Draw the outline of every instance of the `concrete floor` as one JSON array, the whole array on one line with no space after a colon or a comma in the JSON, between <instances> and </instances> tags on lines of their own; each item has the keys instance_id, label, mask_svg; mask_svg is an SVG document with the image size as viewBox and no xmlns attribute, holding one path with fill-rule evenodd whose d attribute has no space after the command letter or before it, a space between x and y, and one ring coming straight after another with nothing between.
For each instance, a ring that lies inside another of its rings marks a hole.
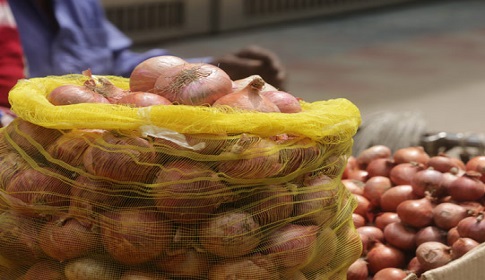
<instances>
[{"instance_id":1,"label":"concrete floor","mask_svg":"<svg viewBox=\"0 0 485 280\"><path fill-rule=\"evenodd\" d=\"M216 56L254 43L270 49L281 57L289 72L288 91L308 101L324 100L334 98L347 98L359 107L364 121L374 113L383 111L400 112L415 112L421 114L428 132L484 132L485 106L485 1L477 0L456 1L428 1L332 17L327 17L270 26L169 42L158 45L182 57Z\"/></svg>"}]
</instances>

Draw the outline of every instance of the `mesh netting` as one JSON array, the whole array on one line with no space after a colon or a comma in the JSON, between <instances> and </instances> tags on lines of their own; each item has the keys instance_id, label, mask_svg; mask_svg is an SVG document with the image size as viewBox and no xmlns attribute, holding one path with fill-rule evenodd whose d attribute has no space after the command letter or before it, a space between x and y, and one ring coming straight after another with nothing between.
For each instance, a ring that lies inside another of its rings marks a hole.
<instances>
[{"instance_id":1,"label":"mesh netting","mask_svg":"<svg viewBox=\"0 0 485 280\"><path fill-rule=\"evenodd\" d=\"M352 222L352 212L356 205L353 197L341 183L340 178L352 149L352 139L360 122L359 110L346 99L338 99L311 103L301 102L303 112L294 114L241 112L235 110L197 106L156 106L141 108L107 104L78 104L54 107L45 97L52 89L63 84L81 84L87 78L79 75L21 80L10 94L10 102L18 118L0 132L0 279L149 279L304 279L345 279L347 269L360 255L361 243ZM117 86L128 89L128 79L108 77Z\"/></svg>"}]
</instances>

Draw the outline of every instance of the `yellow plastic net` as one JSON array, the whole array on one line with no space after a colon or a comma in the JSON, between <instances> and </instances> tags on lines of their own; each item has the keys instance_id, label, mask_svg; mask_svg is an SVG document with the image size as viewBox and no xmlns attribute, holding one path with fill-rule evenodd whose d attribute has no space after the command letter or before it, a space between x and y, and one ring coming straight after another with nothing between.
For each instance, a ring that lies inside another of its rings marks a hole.
<instances>
[{"instance_id":1,"label":"yellow plastic net","mask_svg":"<svg viewBox=\"0 0 485 280\"><path fill-rule=\"evenodd\" d=\"M49 92L62 84L82 84L86 78L80 74L22 80L10 93L10 103L18 118L0 132L0 279L29 279L43 275L52 279L153 279L276 279L345 279L347 268L360 256L361 242L353 226L351 213L357 204L339 179L352 149L352 138L360 124L360 112L350 101L339 99L309 103L301 101L303 112L294 114L245 112L232 109L182 105L139 108L108 104L77 104L55 107L45 98ZM129 81L123 78L107 76L116 86L127 89Z\"/></svg>"}]
</instances>

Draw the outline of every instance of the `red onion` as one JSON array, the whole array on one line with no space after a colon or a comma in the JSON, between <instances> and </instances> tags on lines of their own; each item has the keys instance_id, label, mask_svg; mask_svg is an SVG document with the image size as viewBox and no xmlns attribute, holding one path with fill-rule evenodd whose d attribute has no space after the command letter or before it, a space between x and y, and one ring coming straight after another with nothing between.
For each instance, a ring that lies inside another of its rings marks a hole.
<instances>
[{"instance_id":1,"label":"red onion","mask_svg":"<svg viewBox=\"0 0 485 280\"><path fill-rule=\"evenodd\" d=\"M439 228L435 226L428 226L418 230L416 234L416 246L418 246L422 244L423 243L430 241L434 241L439 242L445 244L447 243L447 231Z\"/></svg>"},{"instance_id":2,"label":"red onion","mask_svg":"<svg viewBox=\"0 0 485 280\"><path fill-rule=\"evenodd\" d=\"M12 278L10 279L33 280L37 280L46 279L53 280L66 280L63 269L63 264L59 262L51 260L42 260L29 267L23 276L18 278ZM6 276L4 273L2 276Z\"/></svg>"},{"instance_id":3,"label":"red onion","mask_svg":"<svg viewBox=\"0 0 485 280\"><path fill-rule=\"evenodd\" d=\"M105 103L109 104L111 102L102 95L89 88L85 86L71 85L62 85L57 87L53 90L47 95L47 100L54 105L58 106L63 105L67 105L83 103Z\"/></svg>"},{"instance_id":4,"label":"red onion","mask_svg":"<svg viewBox=\"0 0 485 280\"><path fill-rule=\"evenodd\" d=\"M394 166L391 170L389 176L390 179L394 185L411 185L411 181L415 174L420 171L424 170L424 166L421 164L413 162L407 162L405 163L401 163Z\"/></svg>"},{"instance_id":5,"label":"red onion","mask_svg":"<svg viewBox=\"0 0 485 280\"><path fill-rule=\"evenodd\" d=\"M416 256L425 271L437 268L443 266L447 264L452 260L451 255L451 248L443 243L431 241L430 242L426 242L417 247L416 252Z\"/></svg>"},{"instance_id":6,"label":"red onion","mask_svg":"<svg viewBox=\"0 0 485 280\"><path fill-rule=\"evenodd\" d=\"M356 229L359 234L362 235L367 236L372 244L376 242L384 242L384 235L383 230L380 229L374 226L369 225L367 226L363 226Z\"/></svg>"},{"instance_id":7,"label":"red onion","mask_svg":"<svg viewBox=\"0 0 485 280\"><path fill-rule=\"evenodd\" d=\"M485 223L483 220L483 212L477 216L471 216L463 219L458 223L457 228L460 237L466 237L471 238L480 243L485 242Z\"/></svg>"},{"instance_id":8,"label":"red onion","mask_svg":"<svg viewBox=\"0 0 485 280\"><path fill-rule=\"evenodd\" d=\"M400 219L397 213L393 212L381 212L377 214L374 221L375 226L382 230L389 224L390 224L394 222L400 222Z\"/></svg>"},{"instance_id":9,"label":"red onion","mask_svg":"<svg viewBox=\"0 0 485 280\"><path fill-rule=\"evenodd\" d=\"M480 245L481 244L473 239L464 237L465 238L458 238L451 246L451 255L452 259L457 259L461 257L473 249Z\"/></svg>"},{"instance_id":10,"label":"red onion","mask_svg":"<svg viewBox=\"0 0 485 280\"><path fill-rule=\"evenodd\" d=\"M160 105L172 105L171 101L164 97L153 93L147 92L132 92L128 94L121 97L117 99L115 103L121 105L125 105L133 107L146 107Z\"/></svg>"},{"instance_id":11,"label":"red onion","mask_svg":"<svg viewBox=\"0 0 485 280\"><path fill-rule=\"evenodd\" d=\"M358 214L354 213L352 213L352 217L353 223L356 228L366 225L367 222L365 218L362 216Z\"/></svg>"},{"instance_id":12,"label":"red onion","mask_svg":"<svg viewBox=\"0 0 485 280\"><path fill-rule=\"evenodd\" d=\"M81 167L83 164L83 155L85 150L93 143L96 138L103 134L103 130L95 130L73 129L63 134L47 147L47 152L54 158L62 161L73 167Z\"/></svg>"},{"instance_id":13,"label":"red onion","mask_svg":"<svg viewBox=\"0 0 485 280\"><path fill-rule=\"evenodd\" d=\"M379 271L385 268L392 267L403 267L406 262L406 257L404 253L400 250L392 246L383 244L378 242L368 253L366 257L368 264L369 271L373 275Z\"/></svg>"},{"instance_id":14,"label":"red onion","mask_svg":"<svg viewBox=\"0 0 485 280\"><path fill-rule=\"evenodd\" d=\"M444 202L439 204L434 207L433 212L433 220L436 225L437 226L443 229L448 230L455 226L463 219L469 215L467 209L455 203L448 202Z\"/></svg>"},{"instance_id":15,"label":"red onion","mask_svg":"<svg viewBox=\"0 0 485 280\"><path fill-rule=\"evenodd\" d=\"M277 280L281 279L276 266L270 257L262 255L250 255L250 256L238 258L231 258L225 259L211 266L208 275L208 279L218 280L235 279L267 280Z\"/></svg>"},{"instance_id":16,"label":"red onion","mask_svg":"<svg viewBox=\"0 0 485 280\"><path fill-rule=\"evenodd\" d=\"M291 94L287 92L283 91L266 91L262 90L260 94L263 96L267 97L271 102L275 104L282 113L298 113L302 111L302 109L298 99Z\"/></svg>"},{"instance_id":17,"label":"red onion","mask_svg":"<svg viewBox=\"0 0 485 280\"><path fill-rule=\"evenodd\" d=\"M448 192L453 200L458 201L474 201L478 200L484 196L485 192L485 187L484 183L480 179L480 174L469 171L458 178L451 183L448 188Z\"/></svg>"},{"instance_id":18,"label":"red onion","mask_svg":"<svg viewBox=\"0 0 485 280\"><path fill-rule=\"evenodd\" d=\"M157 78L153 92L162 96L175 103L187 105L211 105L220 98L228 94L232 91L232 82L228 74L218 67L210 64L200 63L187 63L175 66L170 68L165 71Z\"/></svg>"},{"instance_id":19,"label":"red onion","mask_svg":"<svg viewBox=\"0 0 485 280\"><path fill-rule=\"evenodd\" d=\"M315 247L314 254L311 258L310 262L306 264L301 269L302 272L309 274L317 272L322 270L329 265L330 262L336 257L338 250L338 237L336 233L332 228L328 227L321 227L318 231L317 235L317 239L315 242Z\"/></svg>"},{"instance_id":20,"label":"red onion","mask_svg":"<svg viewBox=\"0 0 485 280\"><path fill-rule=\"evenodd\" d=\"M381 158L390 159L391 157L391 153L392 153L390 148L384 145L374 145L362 151L356 158L357 163L360 169L366 169L368 164L372 161L376 159Z\"/></svg>"},{"instance_id":21,"label":"red onion","mask_svg":"<svg viewBox=\"0 0 485 280\"><path fill-rule=\"evenodd\" d=\"M341 180L342 184L353 194L363 195L364 191L363 189L364 183L363 181L352 179L345 179Z\"/></svg>"},{"instance_id":22,"label":"red onion","mask_svg":"<svg viewBox=\"0 0 485 280\"><path fill-rule=\"evenodd\" d=\"M389 267L383 269L379 271L374 275L372 279L375 280L401 280L407 277L408 274L403 269L397 268Z\"/></svg>"},{"instance_id":23,"label":"red onion","mask_svg":"<svg viewBox=\"0 0 485 280\"><path fill-rule=\"evenodd\" d=\"M445 154L440 154L432 157L428 160L427 165L435 170L436 170L443 173L450 172L458 172L458 170L465 170L465 165L461 160L453 158Z\"/></svg>"},{"instance_id":24,"label":"red onion","mask_svg":"<svg viewBox=\"0 0 485 280\"><path fill-rule=\"evenodd\" d=\"M362 195L354 194L353 196L357 202L357 205L355 209L354 208L354 213L366 218L367 219L369 211L371 211L370 204L369 200Z\"/></svg>"},{"instance_id":25,"label":"red onion","mask_svg":"<svg viewBox=\"0 0 485 280\"><path fill-rule=\"evenodd\" d=\"M217 99L213 104L213 106L227 106L243 110L263 112L266 113L277 112L281 112L277 105L274 103L267 97L261 94L261 91L265 83L263 79L256 77L246 87L242 89L223 96Z\"/></svg>"},{"instance_id":26,"label":"red onion","mask_svg":"<svg viewBox=\"0 0 485 280\"><path fill-rule=\"evenodd\" d=\"M169 68L179 65L186 64L186 61L176 56L165 55L163 56L158 56L147 59L136 66L131 73L129 81L130 89L133 92L141 91L142 92L151 92L155 88L155 84L158 77L165 73Z\"/></svg>"},{"instance_id":27,"label":"red onion","mask_svg":"<svg viewBox=\"0 0 485 280\"><path fill-rule=\"evenodd\" d=\"M416 234L417 230L400 222L395 222L386 226L383 231L384 235L384 239L388 242L387 243L395 247L404 251L411 251L415 249L416 245Z\"/></svg>"},{"instance_id":28,"label":"red onion","mask_svg":"<svg viewBox=\"0 0 485 280\"><path fill-rule=\"evenodd\" d=\"M414 146L416 147L408 147L399 149L394 152L393 157L394 161L398 164L405 163L409 163L413 162L421 164L426 165L430 157L425 151L423 147L419 146Z\"/></svg>"},{"instance_id":29,"label":"red onion","mask_svg":"<svg viewBox=\"0 0 485 280\"><path fill-rule=\"evenodd\" d=\"M372 208L376 208L380 207L381 198L382 194L391 188L392 184L389 178L382 176L377 176L368 179L365 183L364 188L364 192L363 196L367 198L370 203Z\"/></svg>"},{"instance_id":30,"label":"red onion","mask_svg":"<svg viewBox=\"0 0 485 280\"><path fill-rule=\"evenodd\" d=\"M347 271L347 280L367 280L369 276L369 272L367 267L367 263L365 259L363 258L359 258L351 264Z\"/></svg>"},{"instance_id":31,"label":"red onion","mask_svg":"<svg viewBox=\"0 0 485 280\"><path fill-rule=\"evenodd\" d=\"M371 161L367 166L366 170L368 174L369 178L370 177L380 176L389 177L391 169L395 166L394 162L390 159L386 158L378 158L376 159Z\"/></svg>"},{"instance_id":32,"label":"red onion","mask_svg":"<svg viewBox=\"0 0 485 280\"><path fill-rule=\"evenodd\" d=\"M468 161L465 166L465 170L470 171L476 171L483 175L479 179L483 182L485 182L485 156L481 155L483 156L477 156L473 157L469 160Z\"/></svg>"},{"instance_id":33,"label":"red onion","mask_svg":"<svg viewBox=\"0 0 485 280\"><path fill-rule=\"evenodd\" d=\"M209 256L203 252L199 252L194 249L183 248L183 249L171 251L158 258L155 262L156 267L165 273L167 273L174 277L189 278L197 278L201 275L206 275L209 269Z\"/></svg>"},{"instance_id":34,"label":"red onion","mask_svg":"<svg viewBox=\"0 0 485 280\"><path fill-rule=\"evenodd\" d=\"M433 220L433 211L434 205L428 197L424 197L424 198L412 200L408 200L403 202L397 207L396 211L400 218L402 222L406 224L417 228L421 228L432 224Z\"/></svg>"},{"instance_id":35,"label":"red onion","mask_svg":"<svg viewBox=\"0 0 485 280\"><path fill-rule=\"evenodd\" d=\"M419 171L412 177L411 182L411 186L413 187L413 191L418 197L423 197L427 194L436 197L443 197L446 193L442 186L443 177L443 173L439 171L432 169L428 169L423 170Z\"/></svg>"},{"instance_id":36,"label":"red onion","mask_svg":"<svg viewBox=\"0 0 485 280\"><path fill-rule=\"evenodd\" d=\"M412 186L408 185L399 185L391 188L384 192L381 197L380 202L381 200L380 206L382 211L395 212L399 204L404 201L409 200L417 199L418 197L413 191Z\"/></svg>"},{"instance_id":37,"label":"red onion","mask_svg":"<svg viewBox=\"0 0 485 280\"><path fill-rule=\"evenodd\" d=\"M421 264L420 265L419 261L416 256L415 256L411 258L411 259L408 263L406 268L407 270L408 271L415 274L419 277L424 271Z\"/></svg>"},{"instance_id":38,"label":"red onion","mask_svg":"<svg viewBox=\"0 0 485 280\"><path fill-rule=\"evenodd\" d=\"M446 244L450 246L457 240L460 238L460 235L458 231L457 227L452 227L454 228L449 229L447 235L447 240Z\"/></svg>"}]
</instances>

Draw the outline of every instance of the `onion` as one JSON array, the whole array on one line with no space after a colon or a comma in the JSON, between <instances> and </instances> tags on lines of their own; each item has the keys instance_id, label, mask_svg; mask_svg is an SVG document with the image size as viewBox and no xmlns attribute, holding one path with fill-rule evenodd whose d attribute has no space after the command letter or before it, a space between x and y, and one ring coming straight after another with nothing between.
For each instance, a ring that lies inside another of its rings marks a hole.
<instances>
[{"instance_id":1,"label":"onion","mask_svg":"<svg viewBox=\"0 0 485 280\"><path fill-rule=\"evenodd\" d=\"M14 279L25 280L66 280L63 269L63 265L58 262L50 260L43 260L36 263L30 267L28 269L22 277Z\"/></svg>"},{"instance_id":2,"label":"onion","mask_svg":"<svg viewBox=\"0 0 485 280\"><path fill-rule=\"evenodd\" d=\"M433 211L434 205L428 197L412 200L408 200L400 203L396 210L397 213L402 222L413 227L420 228L431 225L433 221Z\"/></svg>"},{"instance_id":3,"label":"onion","mask_svg":"<svg viewBox=\"0 0 485 280\"><path fill-rule=\"evenodd\" d=\"M65 264L64 269L64 273L67 279L68 280L107 280L120 279L122 270L116 263L109 259L103 256L99 256L91 256L78 258L70 261Z\"/></svg>"},{"instance_id":4,"label":"onion","mask_svg":"<svg viewBox=\"0 0 485 280\"><path fill-rule=\"evenodd\" d=\"M483 212L477 216L473 216L465 218L460 221L457 226L457 230L460 237L466 237L471 238L480 243L485 242L485 222L483 222Z\"/></svg>"},{"instance_id":5,"label":"onion","mask_svg":"<svg viewBox=\"0 0 485 280\"><path fill-rule=\"evenodd\" d=\"M20 118L15 118L5 129L4 131L12 140L7 142L16 150L21 150L31 157L43 160L43 156L39 150L38 145L42 147L47 147L63 134L57 129L52 129L43 127L24 120Z\"/></svg>"},{"instance_id":6,"label":"onion","mask_svg":"<svg viewBox=\"0 0 485 280\"><path fill-rule=\"evenodd\" d=\"M369 271L373 275L379 271L385 268L392 267L403 267L406 261L406 257L404 253L400 250L392 246L383 244L378 242L368 253L366 257L368 264Z\"/></svg>"},{"instance_id":7,"label":"onion","mask_svg":"<svg viewBox=\"0 0 485 280\"><path fill-rule=\"evenodd\" d=\"M277 143L270 139L264 138L257 138L251 137L245 134L242 134L239 140L227 151L221 153L221 159L217 164L217 170L227 177L246 179L259 179L271 177L279 174L283 167L283 165L280 161L280 157Z\"/></svg>"},{"instance_id":8,"label":"onion","mask_svg":"<svg viewBox=\"0 0 485 280\"><path fill-rule=\"evenodd\" d=\"M364 182L358 180L350 179L344 179L340 181L342 182L342 184L353 194L363 195L364 191L363 189L364 183Z\"/></svg>"},{"instance_id":9,"label":"onion","mask_svg":"<svg viewBox=\"0 0 485 280\"><path fill-rule=\"evenodd\" d=\"M474 201L478 200L484 196L485 192L485 187L484 183L480 179L481 174L469 171L452 182L451 182L448 188L448 192L453 200L458 201Z\"/></svg>"},{"instance_id":10,"label":"onion","mask_svg":"<svg viewBox=\"0 0 485 280\"><path fill-rule=\"evenodd\" d=\"M293 172L299 171L301 175L302 170L314 170L322 167L327 159L327 157L322 155L326 152L327 147L316 141L306 138L297 138L289 136L286 136L287 139L279 140L275 140L278 144L280 148L279 157L280 155L280 162L284 163L283 165L283 169L280 173L281 176L285 176ZM336 163L332 163L332 167L338 168L339 174L343 167Z\"/></svg>"},{"instance_id":11,"label":"onion","mask_svg":"<svg viewBox=\"0 0 485 280\"><path fill-rule=\"evenodd\" d=\"M73 167L81 167L83 164L83 156L84 152L95 139L100 136L104 132L101 130L94 130L74 129L63 134L47 147L47 152L54 158L62 161Z\"/></svg>"},{"instance_id":12,"label":"onion","mask_svg":"<svg viewBox=\"0 0 485 280\"><path fill-rule=\"evenodd\" d=\"M277 105L274 103L267 97L261 94L261 91L265 83L263 79L256 77L245 87L242 89L223 96L216 100L213 104L213 106L227 106L243 110L263 112L266 113L277 112L281 112Z\"/></svg>"},{"instance_id":13,"label":"onion","mask_svg":"<svg viewBox=\"0 0 485 280\"><path fill-rule=\"evenodd\" d=\"M454 228L449 229L447 233L447 240L446 244L450 246L457 240L460 238L460 235L458 231L457 227L452 227Z\"/></svg>"},{"instance_id":14,"label":"onion","mask_svg":"<svg viewBox=\"0 0 485 280\"><path fill-rule=\"evenodd\" d=\"M381 199L382 194L386 192L387 190L391 189L392 185L391 180L387 177L381 176L377 176L368 179L364 185L364 192L363 196L367 198L370 203L372 208L376 208L380 207Z\"/></svg>"},{"instance_id":15,"label":"onion","mask_svg":"<svg viewBox=\"0 0 485 280\"><path fill-rule=\"evenodd\" d=\"M116 104L127 105L133 107L146 107L158 105L172 105L171 101L164 97L153 93L147 92L132 92L128 94L121 97L115 101Z\"/></svg>"},{"instance_id":16,"label":"onion","mask_svg":"<svg viewBox=\"0 0 485 280\"><path fill-rule=\"evenodd\" d=\"M393 212L381 212L377 214L375 218L374 223L376 227L382 230L388 225L394 222L400 222L400 219L397 213Z\"/></svg>"},{"instance_id":17,"label":"onion","mask_svg":"<svg viewBox=\"0 0 485 280\"><path fill-rule=\"evenodd\" d=\"M197 278L203 275L207 275L210 266L209 261L209 256L205 253L196 251L195 249L181 249L179 250L175 250L168 253L157 259L155 262L156 267L165 273L167 273L174 277L187 278Z\"/></svg>"},{"instance_id":18,"label":"onion","mask_svg":"<svg viewBox=\"0 0 485 280\"><path fill-rule=\"evenodd\" d=\"M411 185L415 194L420 197L424 197L426 194L430 194L431 196L438 197L442 197L446 195L447 191L442 187L443 175L440 171L428 168L417 172L411 179Z\"/></svg>"},{"instance_id":19,"label":"onion","mask_svg":"<svg viewBox=\"0 0 485 280\"><path fill-rule=\"evenodd\" d=\"M433 220L435 225L443 229L448 230L454 227L463 219L469 215L467 209L455 203L448 202L444 202L435 206L433 210Z\"/></svg>"},{"instance_id":20,"label":"onion","mask_svg":"<svg viewBox=\"0 0 485 280\"><path fill-rule=\"evenodd\" d=\"M358 166L357 162L356 157L355 157L351 155L347 158L347 161L342 174L342 180L346 180L350 179L348 175L350 173L360 169ZM360 180L355 180L358 181L362 181Z\"/></svg>"},{"instance_id":21,"label":"onion","mask_svg":"<svg viewBox=\"0 0 485 280\"><path fill-rule=\"evenodd\" d=\"M395 166L394 162L390 159L386 158L379 158L372 160L367 166L366 170L368 174L369 178L370 177L380 176L389 177L391 169Z\"/></svg>"},{"instance_id":22,"label":"onion","mask_svg":"<svg viewBox=\"0 0 485 280\"><path fill-rule=\"evenodd\" d=\"M388 242L387 243L395 247L404 251L411 251L415 249L416 243L416 234L417 230L400 222L395 222L386 226L383 231L384 235L384 239Z\"/></svg>"},{"instance_id":23,"label":"onion","mask_svg":"<svg viewBox=\"0 0 485 280\"><path fill-rule=\"evenodd\" d=\"M360 169L366 169L368 164L372 161L379 158L390 159L391 157L391 153L392 153L390 148L384 145L374 145L362 151L356 158L357 163Z\"/></svg>"},{"instance_id":24,"label":"onion","mask_svg":"<svg viewBox=\"0 0 485 280\"><path fill-rule=\"evenodd\" d=\"M161 167L155 177L154 184L152 189L155 202L158 209L168 218L179 223L197 223L204 219L217 210L222 203L231 201L233 194L229 188L219 179L218 175L207 166L200 162L181 160L177 160L168 163Z\"/></svg>"},{"instance_id":25,"label":"onion","mask_svg":"<svg viewBox=\"0 0 485 280\"><path fill-rule=\"evenodd\" d=\"M154 272L142 270L129 269L125 271L124 271L120 279L118 280L172 280L169 277L157 272Z\"/></svg>"},{"instance_id":26,"label":"onion","mask_svg":"<svg viewBox=\"0 0 485 280\"><path fill-rule=\"evenodd\" d=\"M410 163L412 162L420 164L426 165L430 157L425 151L423 147L419 146L414 146L416 147L408 147L399 149L394 152L393 157L394 160L396 164L406 163Z\"/></svg>"},{"instance_id":27,"label":"onion","mask_svg":"<svg viewBox=\"0 0 485 280\"><path fill-rule=\"evenodd\" d=\"M152 260L156 257L167 251L173 236L173 231L174 227L172 222L166 219L157 211L146 208L140 209L131 209L104 212L100 217L101 238L104 248L114 259L123 264L133 265L143 263Z\"/></svg>"},{"instance_id":28,"label":"onion","mask_svg":"<svg viewBox=\"0 0 485 280\"><path fill-rule=\"evenodd\" d=\"M413 178L416 173L422 170L424 170L424 165L413 162L404 162L406 163L401 163L394 166L391 170L389 176L390 179L394 185L411 185L412 178Z\"/></svg>"},{"instance_id":29,"label":"onion","mask_svg":"<svg viewBox=\"0 0 485 280\"><path fill-rule=\"evenodd\" d=\"M262 236L261 228L259 224L253 219L252 215L238 209L225 209L225 211L218 212L208 220L202 221L198 233L200 244L210 253L223 257L237 257L249 254L252 251L260 244Z\"/></svg>"},{"instance_id":30,"label":"onion","mask_svg":"<svg viewBox=\"0 0 485 280\"><path fill-rule=\"evenodd\" d=\"M5 192L13 197L22 201L29 205L67 206L69 202L70 184L64 179L64 175L52 168L48 167L39 169L30 168L19 171L5 187Z\"/></svg>"},{"instance_id":31,"label":"onion","mask_svg":"<svg viewBox=\"0 0 485 280\"><path fill-rule=\"evenodd\" d=\"M367 267L367 263L365 259L364 258L360 258L356 260L348 267L347 274L346 273L347 278L345 279L350 280L367 280L369 276L369 272Z\"/></svg>"},{"instance_id":32,"label":"onion","mask_svg":"<svg viewBox=\"0 0 485 280\"><path fill-rule=\"evenodd\" d=\"M384 242L384 235L383 230L371 225L366 225L368 226L363 226L356 229L358 233L362 236L367 236L370 242L373 244L377 242Z\"/></svg>"},{"instance_id":33,"label":"onion","mask_svg":"<svg viewBox=\"0 0 485 280\"><path fill-rule=\"evenodd\" d=\"M102 95L89 88L84 85L80 86L76 85L62 85L57 87L53 90L47 95L47 100L54 105L58 106L63 105L67 105L83 103L110 103L110 101Z\"/></svg>"},{"instance_id":34,"label":"onion","mask_svg":"<svg viewBox=\"0 0 485 280\"><path fill-rule=\"evenodd\" d=\"M369 212L371 211L371 206L370 202L367 198L362 195L354 194L353 196L357 202L357 205L355 209L354 208L354 212L362 217L363 217L367 220Z\"/></svg>"},{"instance_id":35,"label":"onion","mask_svg":"<svg viewBox=\"0 0 485 280\"><path fill-rule=\"evenodd\" d=\"M99 84L94 88L95 91L105 97L111 103L117 104L115 103L117 103L119 99L123 98L125 96L130 94L130 90L124 90L116 86L110 81L107 78L103 77L99 77L98 80Z\"/></svg>"},{"instance_id":36,"label":"onion","mask_svg":"<svg viewBox=\"0 0 485 280\"><path fill-rule=\"evenodd\" d=\"M272 258L277 266L287 268L296 268L309 263L314 254L318 248L316 243L319 227L312 225L309 226L292 224L287 224L268 234L267 238L264 242L262 249L270 258ZM332 241L336 242L336 239Z\"/></svg>"},{"instance_id":37,"label":"onion","mask_svg":"<svg viewBox=\"0 0 485 280\"><path fill-rule=\"evenodd\" d=\"M406 278L408 274L403 269L391 267L389 267L383 269L379 271L374 275L372 279L375 280L401 280Z\"/></svg>"},{"instance_id":38,"label":"onion","mask_svg":"<svg viewBox=\"0 0 485 280\"><path fill-rule=\"evenodd\" d=\"M442 229L435 226L428 226L418 230L416 234L416 246L418 246L425 242L432 241L439 242L445 244L447 243L447 231Z\"/></svg>"},{"instance_id":39,"label":"onion","mask_svg":"<svg viewBox=\"0 0 485 280\"><path fill-rule=\"evenodd\" d=\"M252 81L256 78L263 78L259 75L251 75L249 76L241 79L235 80L232 82L233 86L232 91L238 91L244 88L245 87ZM262 91L278 91L278 89L270 84L266 82L262 89Z\"/></svg>"},{"instance_id":40,"label":"onion","mask_svg":"<svg viewBox=\"0 0 485 280\"><path fill-rule=\"evenodd\" d=\"M442 243L438 242L430 241L431 242L426 242L418 246L416 250L416 256L425 271L437 268L443 266L447 264L452 260L450 247Z\"/></svg>"},{"instance_id":41,"label":"onion","mask_svg":"<svg viewBox=\"0 0 485 280\"><path fill-rule=\"evenodd\" d=\"M336 233L332 228L328 227L321 227L318 230L314 253L309 262L304 265L301 269L301 271L307 274L315 273L324 269L328 266L331 261L336 257L338 249L338 237ZM283 253L287 254L288 252Z\"/></svg>"},{"instance_id":42,"label":"onion","mask_svg":"<svg viewBox=\"0 0 485 280\"><path fill-rule=\"evenodd\" d=\"M208 280L216 280L239 279L264 280L279 280L280 278L277 272L277 268L270 258L267 256L256 255L242 258L231 259L227 259L217 263L212 266L211 267L208 274Z\"/></svg>"},{"instance_id":43,"label":"onion","mask_svg":"<svg viewBox=\"0 0 485 280\"><path fill-rule=\"evenodd\" d=\"M42 221L37 219L24 216L11 211L0 213L0 255L5 258L14 262L18 265L30 265L41 259L46 257L45 253L43 252L38 243L39 239L38 232Z\"/></svg>"},{"instance_id":44,"label":"onion","mask_svg":"<svg viewBox=\"0 0 485 280\"><path fill-rule=\"evenodd\" d=\"M449 172L456 172L460 170L465 170L465 165L461 160L454 158L451 157L445 154L439 154L439 155L431 157L430 158L427 163L428 167L430 167L437 171L444 173Z\"/></svg>"},{"instance_id":45,"label":"onion","mask_svg":"<svg viewBox=\"0 0 485 280\"><path fill-rule=\"evenodd\" d=\"M485 182L485 156L481 155L483 156L475 156L473 157L466 163L465 168L466 171L475 171L480 173L481 174L480 179L483 182Z\"/></svg>"},{"instance_id":46,"label":"onion","mask_svg":"<svg viewBox=\"0 0 485 280\"><path fill-rule=\"evenodd\" d=\"M163 55L149 58L142 62L137 65L133 70L130 76L129 83L130 90L133 92L139 91L144 92L150 92L154 89L157 78L163 74L169 69L175 66L184 64L188 63L186 61L178 57L169 55Z\"/></svg>"},{"instance_id":47,"label":"onion","mask_svg":"<svg viewBox=\"0 0 485 280\"><path fill-rule=\"evenodd\" d=\"M409 262L408 261L407 268L406 266L408 272L416 274L419 277L424 271L421 264L420 265L419 261L415 255L414 258L413 256Z\"/></svg>"},{"instance_id":48,"label":"onion","mask_svg":"<svg viewBox=\"0 0 485 280\"><path fill-rule=\"evenodd\" d=\"M96 251L100 247L98 228L87 228L74 218L59 218L48 222L41 227L39 235L39 244L45 253L52 258L61 262L72 259L88 255Z\"/></svg>"},{"instance_id":49,"label":"onion","mask_svg":"<svg viewBox=\"0 0 485 280\"><path fill-rule=\"evenodd\" d=\"M9 183L16 174L21 171L30 168L27 162L23 159L21 155L15 151L2 151L0 154L0 189L4 190L5 186Z\"/></svg>"},{"instance_id":50,"label":"onion","mask_svg":"<svg viewBox=\"0 0 485 280\"><path fill-rule=\"evenodd\" d=\"M415 194L414 194L412 186L408 185L399 185L391 188L385 191L382 195L380 199L380 206L382 211L391 212L395 212L399 204L403 202L403 201L416 199L419 197Z\"/></svg>"},{"instance_id":51,"label":"onion","mask_svg":"<svg viewBox=\"0 0 485 280\"><path fill-rule=\"evenodd\" d=\"M85 152L83 158L83 163L85 168L90 174L115 180L123 181L144 182L149 182L153 179L154 171L154 163L158 160L153 145L146 140L140 137L119 135L106 131L102 136L97 139L95 144L88 147Z\"/></svg>"},{"instance_id":52,"label":"onion","mask_svg":"<svg viewBox=\"0 0 485 280\"><path fill-rule=\"evenodd\" d=\"M215 101L231 92L232 90L232 81L226 72L214 65L202 63L187 63L175 66L165 71L157 78L153 92L162 96L175 103L187 105L212 105Z\"/></svg>"},{"instance_id":53,"label":"onion","mask_svg":"<svg viewBox=\"0 0 485 280\"><path fill-rule=\"evenodd\" d=\"M356 228L363 226L365 226L367 222L366 218L356 213L352 213L352 217L353 223Z\"/></svg>"},{"instance_id":54,"label":"onion","mask_svg":"<svg viewBox=\"0 0 485 280\"><path fill-rule=\"evenodd\" d=\"M254 188L250 195L241 200L236 203L236 207L242 209L253 215L253 218L257 221L260 226L270 225L277 222L282 221L290 217L293 211L293 194L289 188L289 185L279 184L273 185L264 185L258 188Z\"/></svg>"},{"instance_id":55,"label":"onion","mask_svg":"<svg viewBox=\"0 0 485 280\"><path fill-rule=\"evenodd\" d=\"M264 96L277 106L281 113L298 113L302 111L302 109L298 99L291 94L287 92L283 91L265 91L263 90L259 93L263 96Z\"/></svg>"},{"instance_id":56,"label":"onion","mask_svg":"<svg viewBox=\"0 0 485 280\"><path fill-rule=\"evenodd\" d=\"M451 255L452 259L457 259L461 257L473 249L479 246L481 244L473 239L464 237L465 238L459 238L452 244L451 249Z\"/></svg>"},{"instance_id":57,"label":"onion","mask_svg":"<svg viewBox=\"0 0 485 280\"><path fill-rule=\"evenodd\" d=\"M311 224L320 226L326 223L330 223L335 217L337 210L338 187L332 179L323 173L319 173L317 174L306 174L303 183L297 190L297 194L294 200L294 206L293 217L297 219L300 223Z\"/></svg>"}]
</instances>

